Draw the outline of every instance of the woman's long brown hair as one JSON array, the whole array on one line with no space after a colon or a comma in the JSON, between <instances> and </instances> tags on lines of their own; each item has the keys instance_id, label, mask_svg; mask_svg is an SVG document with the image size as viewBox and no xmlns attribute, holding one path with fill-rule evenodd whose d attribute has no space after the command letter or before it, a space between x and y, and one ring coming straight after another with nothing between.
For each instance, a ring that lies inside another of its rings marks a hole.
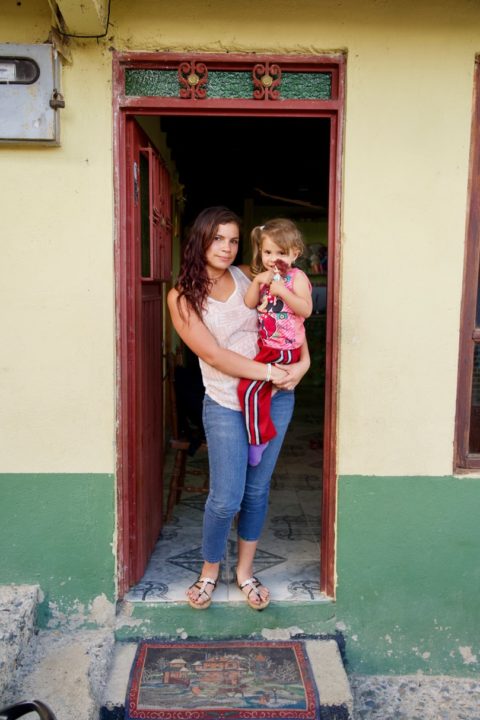
<instances>
[{"instance_id":1,"label":"woman's long brown hair","mask_svg":"<svg viewBox=\"0 0 480 720\"><path fill-rule=\"evenodd\" d=\"M181 308L180 299L184 297L189 307L200 317L211 287L206 268L206 252L213 241L220 224L235 223L240 229L240 219L234 212L223 206L205 208L197 217L190 229L179 275L175 287L178 291L177 304L180 314L183 315Z\"/></svg>"}]
</instances>

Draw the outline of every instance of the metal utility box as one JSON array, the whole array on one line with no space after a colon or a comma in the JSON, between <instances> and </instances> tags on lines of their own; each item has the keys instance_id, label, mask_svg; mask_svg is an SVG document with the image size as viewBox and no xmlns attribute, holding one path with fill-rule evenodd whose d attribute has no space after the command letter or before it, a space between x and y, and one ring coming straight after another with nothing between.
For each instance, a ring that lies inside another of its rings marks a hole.
<instances>
[{"instance_id":1,"label":"metal utility box","mask_svg":"<svg viewBox=\"0 0 480 720\"><path fill-rule=\"evenodd\" d=\"M0 143L33 143L59 145L60 139L59 109L65 105L60 90L60 73L61 67L57 52L54 46L50 44L25 45L4 43L0 45Z\"/></svg>"}]
</instances>

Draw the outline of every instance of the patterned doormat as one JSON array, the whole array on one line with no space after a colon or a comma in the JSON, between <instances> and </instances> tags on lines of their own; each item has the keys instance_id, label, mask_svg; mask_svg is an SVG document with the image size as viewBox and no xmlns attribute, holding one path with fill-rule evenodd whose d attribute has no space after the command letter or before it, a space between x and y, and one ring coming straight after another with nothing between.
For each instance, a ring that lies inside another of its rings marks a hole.
<instances>
[{"instance_id":1,"label":"patterned doormat","mask_svg":"<svg viewBox=\"0 0 480 720\"><path fill-rule=\"evenodd\" d=\"M142 718L170 720L238 720L242 719L316 720L320 718L320 702L309 659L303 641L182 641L168 642L147 640L139 644L131 671L125 706L125 719L130 720Z\"/></svg>"}]
</instances>

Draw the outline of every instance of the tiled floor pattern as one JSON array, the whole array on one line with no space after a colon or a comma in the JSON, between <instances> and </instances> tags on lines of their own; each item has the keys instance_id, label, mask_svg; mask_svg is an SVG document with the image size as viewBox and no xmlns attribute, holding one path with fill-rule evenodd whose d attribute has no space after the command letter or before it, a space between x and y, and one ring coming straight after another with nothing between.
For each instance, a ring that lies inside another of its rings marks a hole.
<instances>
[{"instance_id":1,"label":"tiled floor pattern","mask_svg":"<svg viewBox=\"0 0 480 720\"><path fill-rule=\"evenodd\" d=\"M272 481L269 512L264 531L257 551L255 571L270 589L274 600L318 601L323 599L319 584L320 562L320 527L322 458L321 443L321 409L318 390L314 385L303 385L298 389L296 408ZM132 602L172 602L185 600L185 589L195 580L202 566L201 549L202 512L206 494L186 494L175 508L173 521L164 527L144 576L138 585L129 592L125 599ZM236 562L236 534L232 527L225 560L222 564L220 580L215 593L215 602L238 601L243 599L232 578ZM207 463L206 459L197 454L190 462L198 467ZM165 477L169 477L168 467Z\"/></svg>"}]
</instances>

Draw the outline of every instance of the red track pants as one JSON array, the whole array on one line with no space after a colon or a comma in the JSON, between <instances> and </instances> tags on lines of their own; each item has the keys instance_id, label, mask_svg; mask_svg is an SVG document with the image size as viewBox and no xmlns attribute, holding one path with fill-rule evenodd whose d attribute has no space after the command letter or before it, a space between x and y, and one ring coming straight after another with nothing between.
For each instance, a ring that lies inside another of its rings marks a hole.
<instances>
[{"instance_id":1,"label":"red track pants","mask_svg":"<svg viewBox=\"0 0 480 720\"><path fill-rule=\"evenodd\" d=\"M271 382L241 379L238 386L238 396L242 411L245 417L249 444L257 445L270 441L276 434L276 430L270 416L272 386ZM259 353L255 356L254 360L265 363L291 364L297 362L300 358L300 348L289 350L283 350L272 348L262 345Z\"/></svg>"}]
</instances>

